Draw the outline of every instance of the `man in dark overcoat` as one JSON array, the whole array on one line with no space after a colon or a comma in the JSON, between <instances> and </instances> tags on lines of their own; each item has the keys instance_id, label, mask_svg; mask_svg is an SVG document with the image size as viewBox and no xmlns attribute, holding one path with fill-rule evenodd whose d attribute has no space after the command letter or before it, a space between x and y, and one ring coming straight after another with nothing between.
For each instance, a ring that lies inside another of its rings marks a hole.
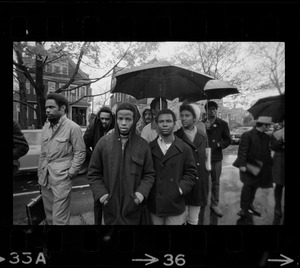
<instances>
[{"instance_id":1,"label":"man in dark overcoat","mask_svg":"<svg viewBox=\"0 0 300 268\"><path fill-rule=\"evenodd\" d=\"M191 190L195 183L197 173L192 151L190 147L180 139L174 135L173 131L175 126L176 117L173 111L168 109L164 109L159 111L155 119L158 126L159 134L150 144L153 160L155 172L155 182L150 192L148 200L148 205L152 221L154 225L180 225L184 224L186 215L185 210L185 196L190 193Z\"/></svg>"},{"instance_id":2,"label":"man in dark overcoat","mask_svg":"<svg viewBox=\"0 0 300 268\"><path fill-rule=\"evenodd\" d=\"M222 150L226 148L230 145L231 141L229 127L226 121L223 120L217 116L217 111L218 107L217 103L213 101L209 101L205 106L205 108L208 112L208 117L204 120L209 143L209 147L211 148L211 192L211 208L215 214L222 218L223 214L219 206L219 196L220 178L222 170L222 163L223 155Z\"/></svg>"},{"instance_id":3,"label":"man in dark overcoat","mask_svg":"<svg viewBox=\"0 0 300 268\"><path fill-rule=\"evenodd\" d=\"M88 178L95 202L99 202L103 211L102 224L107 225L137 225L141 223L142 211L142 206L146 201L150 190L154 182L154 171L150 148L147 142L142 138L136 134L137 109L131 103L121 103L116 110L116 120L114 132L101 138L94 149L89 165L87 178Z\"/></svg>"},{"instance_id":4,"label":"man in dark overcoat","mask_svg":"<svg viewBox=\"0 0 300 268\"><path fill-rule=\"evenodd\" d=\"M256 122L256 126L251 130L243 133L241 137L238 152L238 156L233 165L239 168L240 174L240 179L243 184L241 195L241 211L237 214L243 217L249 215L249 212L257 216L261 216L259 212L254 209L253 202L255 197L256 191L258 187L264 188L268 188L272 187L272 162L270 146L270 137L265 132L269 130L270 125L272 124L271 117L261 116ZM252 174L247 166L249 163L258 167L262 167L260 173L256 176Z\"/></svg>"}]
</instances>

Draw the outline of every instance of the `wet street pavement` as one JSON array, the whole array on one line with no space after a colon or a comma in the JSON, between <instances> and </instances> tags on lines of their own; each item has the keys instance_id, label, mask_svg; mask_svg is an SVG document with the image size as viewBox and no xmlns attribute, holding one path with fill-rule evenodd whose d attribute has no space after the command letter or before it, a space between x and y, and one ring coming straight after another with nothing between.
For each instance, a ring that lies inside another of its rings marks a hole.
<instances>
[{"instance_id":1,"label":"wet street pavement","mask_svg":"<svg viewBox=\"0 0 300 268\"><path fill-rule=\"evenodd\" d=\"M237 150L238 146L231 145L223 151L224 156L222 172L220 180L220 200L219 205L224 215L220 218L210 209L209 205L206 207L204 221L204 225L214 224L215 225L233 225L240 224L269 225L273 225L274 209L274 188L264 189L258 188L253 205L261 213L261 217L254 216L246 219L241 220L237 214L240 209L240 196L242 185L239 179L239 170L231 165L236 158ZM94 223L93 208L93 197L87 181L85 175L81 175L74 180L74 184L72 192L71 213L71 225L90 225ZM13 205L13 224L18 225L27 225L27 219L25 205L39 194L36 175L26 176L26 179L22 178L18 178L14 179L13 192L14 190ZM283 219L277 219L277 224L283 224ZM209 202L210 204L210 195Z\"/></svg>"}]
</instances>

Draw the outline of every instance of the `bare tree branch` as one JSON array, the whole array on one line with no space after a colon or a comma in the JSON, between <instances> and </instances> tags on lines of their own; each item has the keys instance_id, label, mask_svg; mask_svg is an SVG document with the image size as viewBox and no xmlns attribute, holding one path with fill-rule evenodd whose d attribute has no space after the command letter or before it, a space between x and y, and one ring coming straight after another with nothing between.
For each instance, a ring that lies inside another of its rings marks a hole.
<instances>
[{"instance_id":1,"label":"bare tree branch","mask_svg":"<svg viewBox=\"0 0 300 268\"><path fill-rule=\"evenodd\" d=\"M35 111L38 109L35 108L31 105L25 102L18 100L13 100L13 102L15 102L23 104L29 107Z\"/></svg>"},{"instance_id":2,"label":"bare tree branch","mask_svg":"<svg viewBox=\"0 0 300 268\"><path fill-rule=\"evenodd\" d=\"M72 105L80 101L85 98L90 97L94 97L104 95L110 92L110 90L107 91L102 93L91 95L86 95L80 98L74 102L68 104L71 105Z\"/></svg>"}]
</instances>

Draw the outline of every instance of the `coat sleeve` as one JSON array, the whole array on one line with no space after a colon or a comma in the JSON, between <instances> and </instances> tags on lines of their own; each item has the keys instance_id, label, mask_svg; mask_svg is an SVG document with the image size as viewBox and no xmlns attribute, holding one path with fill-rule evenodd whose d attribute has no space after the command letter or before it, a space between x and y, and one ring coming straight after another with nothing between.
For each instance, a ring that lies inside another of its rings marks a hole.
<instances>
[{"instance_id":1,"label":"coat sleeve","mask_svg":"<svg viewBox=\"0 0 300 268\"><path fill-rule=\"evenodd\" d=\"M230 145L231 141L231 138L228 124L225 121L223 124L222 134L222 138L219 142L221 149L225 149L226 148Z\"/></svg>"},{"instance_id":2,"label":"coat sleeve","mask_svg":"<svg viewBox=\"0 0 300 268\"><path fill-rule=\"evenodd\" d=\"M187 145L185 145L184 153L183 166L183 175L179 182L179 186L183 192L183 196L189 193L194 185L197 178L197 171L196 167L195 162L191 148Z\"/></svg>"},{"instance_id":3,"label":"coat sleeve","mask_svg":"<svg viewBox=\"0 0 300 268\"><path fill-rule=\"evenodd\" d=\"M87 177L89 183L93 194L94 200L98 200L105 194L109 194L109 192L106 186L105 186L103 174L103 163L102 152L106 153L105 152L101 141L99 141L94 149L93 153L90 160L88 168Z\"/></svg>"},{"instance_id":4,"label":"coat sleeve","mask_svg":"<svg viewBox=\"0 0 300 268\"><path fill-rule=\"evenodd\" d=\"M69 170L69 174L72 178L73 177L77 175L86 157L86 149L85 144L83 140L81 128L78 126L74 126L76 127L72 127L71 132L70 140L73 148L73 156L72 163Z\"/></svg>"},{"instance_id":5,"label":"coat sleeve","mask_svg":"<svg viewBox=\"0 0 300 268\"><path fill-rule=\"evenodd\" d=\"M278 140L274 137L273 133L270 138L270 147L273 151L277 151L282 149L283 147L283 142L282 140Z\"/></svg>"},{"instance_id":6,"label":"coat sleeve","mask_svg":"<svg viewBox=\"0 0 300 268\"><path fill-rule=\"evenodd\" d=\"M152 157L150 148L147 143L146 151L143 168L142 171L142 175L140 183L138 187L137 188L136 192L140 192L144 197L146 200L147 198L149 193L154 183L155 179L155 174Z\"/></svg>"},{"instance_id":7,"label":"coat sleeve","mask_svg":"<svg viewBox=\"0 0 300 268\"><path fill-rule=\"evenodd\" d=\"M88 126L83 136L83 138L86 148L87 158L90 158L92 153L91 149L89 148L93 147L93 136L94 122L96 121L92 120Z\"/></svg>"},{"instance_id":8,"label":"coat sleeve","mask_svg":"<svg viewBox=\"0 0 300 268\"><path fill-rule=\"evenodd\" d=\"M240 142L238 150L238 156L234 163L233 164L235 167L246 166L247 161L248 157L249 148L250 144L250 137L247 133L243 133L241 136Z\"/></svg>"},{"instance_id":9,"label":"coat sleeve","mask_svg":"<svg viewBox=\"0 0 300 268\"><path fill-rule=\"evenodd\" d=\"M17 160L21 157L27 154L29 147L27 142L20 128L19 124L15 121L13 121L13 160Z\"/></svg>"}]
</instances>

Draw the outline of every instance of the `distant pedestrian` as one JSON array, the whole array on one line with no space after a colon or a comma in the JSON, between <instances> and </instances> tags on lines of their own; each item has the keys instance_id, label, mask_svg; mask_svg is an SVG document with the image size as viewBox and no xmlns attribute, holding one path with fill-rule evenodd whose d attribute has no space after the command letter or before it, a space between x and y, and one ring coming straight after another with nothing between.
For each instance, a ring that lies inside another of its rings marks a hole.
<instances>
[{"instance_id":1,"label":"distant pedestrian","mask_svg":"<svg viewBox=\"0 0 300 268\"><path fill-rule=\"evenodd\" d=\"M117 107L115 128L112 133L101 138L94 149L88 169L88 178L95 202L99 202L103 209L102 225L138 225L142 223L142 212L150 190L154 182L154 172L150 149L146 141L136 134L137 110L133 104L129 103L122 103Z\"/></svg>"},{"instance_id":2,"label":"distant pedestrian","mask_svg":"<svg viewBox=\"0 0 300 268\"><path fill-rule=\"evenodd\" d=\"M264 188L272 188L272 162L270 146L270 136L266 134L272 124L271 117L261 116L256 120L256 126L249 131L243 133L241 136L238 152L238 156L233 165L239 169L240 175L240 179L243 184L241 192L241 211L237 214L242 217L247 217L250 213L257 216L262 216L254 207L253 204L256 192L259 187ZM249 164L256 167L255 170L262 170L256 175L250 171L254 168L250 168Z\"/></svg>"},{"instance_id":3,"label":"distant pedestrian","mask_svg":"<svg viewBox=\"0 0 300 268\"><path fill-rule=\"evenodd\" d=\"M142 111L142 115L140 120L139 121L140 124L137 127L137 129L140 136L142 131L142 130L145 126L153 121L154 117L150 108L149 107L145 107Z\"/></svg>"},{"instance_id":4,"label":"distant pedestrian","mask_svg":"<svg viewBox=\"0 0 300 268\"><path fill-rule=\"evenodd\" d=\"M19 168L20 164L18 159L23 156L26 155L29 150L29 147L27 142L22 132L19 124L17 121L13 120L13 176L15 175Z\"/></svg>"},{"instance_id":5,"label":"distant pedestrian","mask_svg":"<svg viewBox=\"0 0 300 268\"><path fill-rule=\"evenodd\" d=\"M284 130L285 132L284 124L284 120L282 126L280 129L275 130L271 137L271 148L274 152L273 160L272 173L273 181L275 184L274 194L275 200L274 216L274 220L273 224L276 224L277 220L275 219L282 217L282 197L283 191L285 184L285 139Z\"/></svg>"},{"instance_id":6,"label":"distant pedestrian","mask_svg":"<svg viewBox=\"0 0 300 268\"><path fill-rule=\"evenodd\" d=\"M90 123L87 128L83 137L86 146L87 152L87 160L89 163L93 150L95 149L96 145L101 138L107 134L110 130L114 128L115 120L114 115L109 107L102 107L99 111L94 119ZM96 225L101 225L102 219L102 206L97 199L94 203L94 219Z\"/></svg>"},{"instance_id":7,"label":"distant pedestrian","mask_svg":"<svg viewBox=\"0 0 300 268\"><path fill-rule=\"evenodd\" d=\"M157 113L156 118L155 118L158 128L159 135L149 144L151 149L156 177L155 182L150 192L148 200L148 205L152 221L154 225L181 225L185 223L185 202L184 198L190 193L197 177L197 172L191 148L173 133L176 119L174 112L168 109L163 109Z\"/></svg>"},{"instance_id":8,"label":"distant pedestrian","mask_svg":"<svg viewBox=\"0 0 300 268\"><path fill-rule=\"evenodd\" d=\"M149 124L148 124L142 129L141 136L143 138L149 143L154 140L158 136L159 132L158 133L158 128L157 124L155 120L151 120L153 121ZM167 105L167 100L164 98L156 97L158 98L155 98L151 101L150 106L152 113L153 117L155 118L158 113L161 109L166 109L168 104ZM160 106L160 104L161 102L162 106ZM176 128L174 131L177 130Z\"/></svg>"},{"instance_id":9,"label":"distant pedestrian","mask_svg":"<svg viewBox=\"0 0 300 268\"><path fill-rule=\"evenodd\" d=\"M218 106L216 102L212 101L208 101L205 106L205 110L208 111L208 117L204 120L209 143L209 147L211 148L211 181L212 185L211 190L211 208L217 216L222 217L223 213L219 206L220 179L221 174L222 170L222 161L223 157L222 150L226 148L230 145L231 141L230 133L228 123L217 116L217 112Z\"/></svg>"},{"instance_id":10,"label":"distant pedestrian","mask_svg":"<svg viewBox=\"0 0 300 268\"><path fill-rule=\"evenodd\" d=\"M50 225L69 225L70 215L71 192L74 179L78 173L86 157L86 150L82 135L82 130L77 124L67 118L66 114L68 110L68 101L62 94L54 93L47 94L45 107L48 121L44 125L42 131L42 139L41 152L38 167L38 182L41 186L42 197L43 199L47 223Z\"/></svg>"},{"instance_id":11,"label":"distant pedestrian","mask_svg":"<svg viewBox=\"0 0 300 268\"><path fill-rule=\"evenodd\" d=\"M200 130L196 126L201 114L200 109L196 104L182 104L179 109L180 111L180 116L182 124L182 127L177 131L174 134L184 141L192 150L195 161L196 162L197 174L198 179L195 181L195 185L192 189L191 193L186 196L185 200L187 216L186 223L189 225L203 225L204 221L204 214L208 199L209 183L209 173L206 168L205 164L206 158L206 154L205 150L207 146L207 136Z\"/></svg>"}]
</instances>

